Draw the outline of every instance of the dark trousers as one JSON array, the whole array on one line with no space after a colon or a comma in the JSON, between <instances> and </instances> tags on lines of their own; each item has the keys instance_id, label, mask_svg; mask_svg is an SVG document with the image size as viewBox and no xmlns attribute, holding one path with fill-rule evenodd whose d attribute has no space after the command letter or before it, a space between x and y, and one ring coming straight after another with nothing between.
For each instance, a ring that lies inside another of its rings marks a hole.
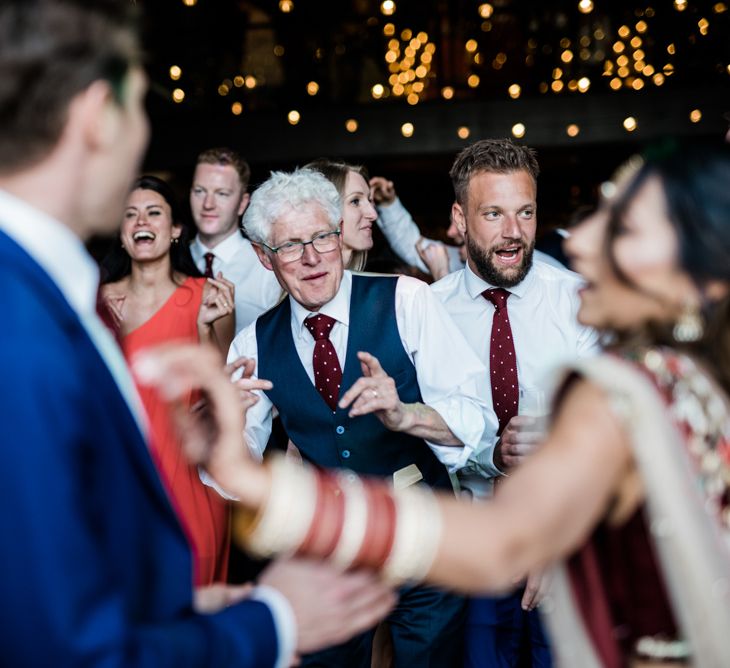
<instances>
[{"instance_id":1,"label":"dark trousers","mask_svg":"<svg viewBox=\"0 0 730 668\"><path fill-rule=\"evenodd\" d=\"M485 598L474 598L469 600L465 636L466 635L464 668L551 668L553 664L548 643L542 627L538 611L524 612L520 604L524 590L521 586L516 592L503 597Z\"/></svg>"},{"instance_id":2,"label":"dark trousers","mask_svg":"<svg viewBox=\"0 0 730 668\"><path fill-rule=\"evenodd\" d=\"M398 668L448 668L459 665L463 662L464 626L466 615L466 602L464 598L429 587L401 587L398 603L387 619L392 637L393 645L394 665ZM302 665L308 668L318 667L337 668L370 668L374 628L343 644L303 657Z\"/></svg>"}]
</instances>

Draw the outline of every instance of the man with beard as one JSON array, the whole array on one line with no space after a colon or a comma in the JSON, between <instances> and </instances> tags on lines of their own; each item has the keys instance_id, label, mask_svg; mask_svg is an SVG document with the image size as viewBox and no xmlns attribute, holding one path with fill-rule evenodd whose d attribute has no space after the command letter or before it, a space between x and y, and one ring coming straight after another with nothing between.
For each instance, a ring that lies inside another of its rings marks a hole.
<instances>
[{"instance_id":1,"label":"man with beard","mask_svg":"<svg viewBox=\"0 0 730 668\"><path fill-rule=\"evenodd\" d=\"M466 266L431 286L489 371L492 389L487 402L499 419L499 429L484 433L479 447L459 474L462 487L477 497L490 496L495 479L515 468L541 441L540 420L518 412L546 412L546 408L527 407L528 399L546 406L545 394L549 372L556 364L577 356L592 355L596 345L596 334L576 323L580 278L574 273L533 257L536 231L536 181L539 170L534 150L506 140L481 140L461 151L450 170L456 198L452 208L452 223L465 240ZM525 612L535 607L539 577L534 577L523 597L524 588L503 599L475 599L471 602L466 651L468 666L490 667L522 665L551 666L549 653L535 612Z\"/></svg>"}]
</instances>

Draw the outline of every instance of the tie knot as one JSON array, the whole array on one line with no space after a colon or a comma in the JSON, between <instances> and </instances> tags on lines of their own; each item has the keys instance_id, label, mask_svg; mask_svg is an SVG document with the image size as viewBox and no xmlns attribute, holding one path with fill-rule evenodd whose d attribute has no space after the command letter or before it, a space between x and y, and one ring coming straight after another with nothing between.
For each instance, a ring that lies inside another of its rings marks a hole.
<instances>
[{"instance_id":1,"label":"tie knot","mask_svg":"<svg viewBox=\"0 0 730 668\"><path fill-rule=\"evenodd\" d=\"M329 338L330 332L336 321L335 319L325 315L320 314L306 318L304 323L312 335L315 341L325 340Z\"/></svg>"},{"instance_id":2,"label":"tie knot","mask_svg":"<svg viewBox=\"0 0 730 668\"><path fill-rule=\"evenodd\" d=\"M498 311L505 307L508 299L511 293L509 291L502 288L494 288L483 291L482 295L495 306L496 310Z\"/></svg>"},{"instance_id":3,"label":"tie knot","mask_svg":"<svg viewBox=\"0 0 730 668\"><path fill-rule=\"evenodd\" d=\"M212 252L208 252L204 254L205 264L205 269L204 276L213 278L213 273L212 269L215 256Z\"/></svg>"}]
</instances>

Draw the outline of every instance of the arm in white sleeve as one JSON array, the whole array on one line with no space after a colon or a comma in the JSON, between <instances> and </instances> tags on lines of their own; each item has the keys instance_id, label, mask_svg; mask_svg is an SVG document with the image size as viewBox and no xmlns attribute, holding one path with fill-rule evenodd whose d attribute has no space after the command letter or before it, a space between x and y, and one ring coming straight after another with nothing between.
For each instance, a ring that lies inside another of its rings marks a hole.
<instances>
[{"instance_id":1,"label":"arm in white sleeve","mask_svg":"<svg viewBox=\"0 0 730 668\"><path fill-rule=\"evenodd\" d=\"M415 266L420 270L428 274L429 270L420 258L416 249L416 245L422 236L420 230L410 214L397 197L392 203L385 206L381 205L377 207L378 215L377 223L394 252L403 260L410 265Z\"/></svg>"},{"instance_id":2,"label":"arm in white sleeve","mask_svg":"<svg viewBox=\"0 0 730 668\"><path fill-rule=\"evenodd\" d=\"M244 433L244 439L253 456L261 460L271 433L273 404L263 391L255 391L260 400L248 409L246 416L246 423ZM229 350L227 362L230 363L241 357L252 359L257 364L251 378L258 378L258 350L256 336L256 326L254 322L240 332L234 339ZM233 376L233 380L241 376L241 371Z\"/></svg>"},{"instance_id":3,"label":"arm in white sleeve","mask_svg":"<svg viewBox=\"0 0 730 668\"><path fill-rule=\"evenodd\" d=\"M423 402L438 413L455 436L463 443L463 447L446 446L435 443L428 443L438 458L451 472L461 468L480 443L488 427L490 411L483 398L490 389L486 370L442 305L425 283L408 277L400 277L396 292L396 313L399 331L405 348L414 363Z\"/></svg>"}]
</instances>

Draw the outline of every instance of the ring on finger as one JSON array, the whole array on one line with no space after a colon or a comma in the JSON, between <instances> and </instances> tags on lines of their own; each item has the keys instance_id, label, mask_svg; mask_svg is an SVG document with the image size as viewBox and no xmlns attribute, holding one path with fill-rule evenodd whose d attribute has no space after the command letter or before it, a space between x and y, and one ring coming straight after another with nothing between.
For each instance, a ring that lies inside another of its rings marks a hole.
<instances>
[{"instance_id":1,"label":"ring on finger","mask_svg":"<svg viewBox=\"0 0 730 668\"><path fill-rule=\"evenodd\" d=\"M371 389L372 394L374 399L375 399L379 396L377 390L373 389Z\"/></svg>"}]
</instances>

